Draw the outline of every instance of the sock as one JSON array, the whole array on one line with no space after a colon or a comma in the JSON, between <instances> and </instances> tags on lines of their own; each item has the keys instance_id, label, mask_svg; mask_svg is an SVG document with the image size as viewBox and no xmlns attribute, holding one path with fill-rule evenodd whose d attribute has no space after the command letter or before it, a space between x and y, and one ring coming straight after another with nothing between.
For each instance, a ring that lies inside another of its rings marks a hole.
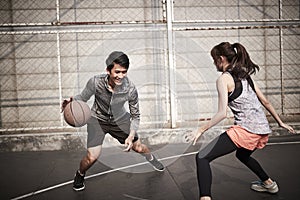
<instances>
[{"instance_id":1,"label":"sock","mask_svg":"<svg viewBox=\"0 0 300 200\"><path fill-rule=\"evenodd\" d=\"M79 169L78 172L81 176L85 176L85 174L82 174Z\"/></svg>"}]
</instances>

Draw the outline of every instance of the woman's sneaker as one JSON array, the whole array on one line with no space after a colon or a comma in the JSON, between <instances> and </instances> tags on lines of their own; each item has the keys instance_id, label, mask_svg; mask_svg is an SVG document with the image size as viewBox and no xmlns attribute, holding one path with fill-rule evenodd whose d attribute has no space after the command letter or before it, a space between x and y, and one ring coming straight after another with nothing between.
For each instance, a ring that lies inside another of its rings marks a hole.
<instances>
[{"instance_id":1,"label":"woman's sneaker","mask_svg":"<svg viewBox=\"0 0 300 200\"><path fill-rule=\"evenodd\" d=\"M251 189L252 189L259 192L268 192L274 194L278 192L279 190L277 183L274 180L272 184L267 185L265 184L261 181L254 181L256 182L252 182Z\"/></svg>"},{"instance_id":2,"label":"woman's sneaker","mask_svg":"<svg viewBox=\"0 0 300 200\"><path fill-rule=\"evenodd\" d=\"M151 164L152 164L153 168L158 171L164 171L165 169L165 168L162 163L157 160L154 155L151 155L152 158L150 159L149 160L146 156L147 161Z\"/></svg>"},{"instance_id":3,"label":"woman's sneaker","mask_svg":"<svg viewBox=\"0 0 300 200\"><path fill-rule=\"evenodd\" d=\"M78 172L80 171L76 171L75 178L74 176L73 189L76 191L80 191L85 189L84 180L84 174L83 176Z\"/></svg>"}]
</instances>

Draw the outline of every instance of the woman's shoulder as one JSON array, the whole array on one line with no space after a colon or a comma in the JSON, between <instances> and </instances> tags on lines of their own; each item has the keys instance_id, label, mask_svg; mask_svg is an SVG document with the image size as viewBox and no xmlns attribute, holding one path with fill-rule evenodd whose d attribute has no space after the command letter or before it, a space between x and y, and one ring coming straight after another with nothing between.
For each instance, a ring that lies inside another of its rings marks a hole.
<instances>
[{"instance_id":1,"label":"woman's shoulder","mask_svg":"<svg viewBox=\"0 0 300 200\"><path fill-rule=\"evenodd\" d=\"M233 79L232 75L228 72L224 72L218 77L217 82L220 82L218 81L225 83L230 83L235 80Z\"/></svg>"},{"instance_id":2,"label":"woman's shoulder","mask_svg":"<svg viewBox=\"0 0 300 200\"><path fill-rule=\"evenodd\" d=\"M226 72L227 73L222 73L219 77L217 81L217 86L220 87L222 86L227 89L228 92L232 92L235 87L235 82L233 78L230 73Z\"/></svg>"}]
</instances>

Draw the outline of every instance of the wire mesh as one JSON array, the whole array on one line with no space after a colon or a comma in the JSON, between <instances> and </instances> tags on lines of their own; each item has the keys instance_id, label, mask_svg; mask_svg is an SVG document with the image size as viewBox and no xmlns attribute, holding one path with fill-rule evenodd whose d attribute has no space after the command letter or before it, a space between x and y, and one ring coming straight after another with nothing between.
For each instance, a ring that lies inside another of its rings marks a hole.
<instances>
[{"instance_id":1,"label":"wire mesh","mask_svg":"<svg viewBox=\"0 0 300 200\"><path fill-rule=\"evenodd\" d=\"M299 121L300 105L300 87L299 83L300 47L299 1L292 0L276 1L258 0L254 1L242 0L223 1L219 0L202 1L192 0L173 2L173 31L174 41L175 87L171 87L169 78L170 70L168 59L168 35L165 5L167 1L153 0L149 1L137 0L105 0L45 1L29 0L24 1L6 0L0 2L0 74L1 80L0 105L1 129L57 127L66 127L60 112L60 101L80 92L90 76L105 72L105 60L110 51L121 50L128 54L131 61L129 75L139 90L142 127L170 127L171 118L175 117L178 126L209 118L217 109L217 97L215 82L218 75L210 57L210 48L219 43L225 41L242 43L247 49L251 57L262 69L253 77L279 113L284 116L293 115L292 120ZM170 93L176 97L176 116L171 116Z\"/></svg>"}]
</instances>

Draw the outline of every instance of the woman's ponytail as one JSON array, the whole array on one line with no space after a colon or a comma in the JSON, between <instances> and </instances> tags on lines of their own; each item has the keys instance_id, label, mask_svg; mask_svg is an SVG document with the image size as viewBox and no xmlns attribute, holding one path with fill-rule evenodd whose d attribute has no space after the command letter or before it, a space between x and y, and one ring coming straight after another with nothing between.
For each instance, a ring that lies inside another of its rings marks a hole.
<instances>
[{"instance_id":1,"label":"woman's ponytail","mask_svg":"<svg viewBox=\"0 0 300 200\"><path fill-rule=\"evenodd\" d=\"M256 73L256 70L259 70L259 66L253 63L249 55L244 46L239 43L230 44L229 42L222 42L214 47L211 51L211 56L212 56L214 60L216 60L221 56L227 57L227 61L231 64L228 66L227 71L230 71L231 74L235 75L235 77L242 79L246 78L252 74Z\"/></svg>"},{"instance_id":2,"label":"woman's ponytail","mask_svg":"<svg viewBox=\"0 0 300 200\"><path fill-rule=\"evenodd\" d=\"M232 60L231 62L232 68L232 73L238 77L243 79L246 78L252 74L255 74L257 69L258 70L259 70L259 66L253 63L249 55L244 46L239 43L236 43L232 44L232 49L235 51L236 55Z\"/></svg>"}]
</instances>

